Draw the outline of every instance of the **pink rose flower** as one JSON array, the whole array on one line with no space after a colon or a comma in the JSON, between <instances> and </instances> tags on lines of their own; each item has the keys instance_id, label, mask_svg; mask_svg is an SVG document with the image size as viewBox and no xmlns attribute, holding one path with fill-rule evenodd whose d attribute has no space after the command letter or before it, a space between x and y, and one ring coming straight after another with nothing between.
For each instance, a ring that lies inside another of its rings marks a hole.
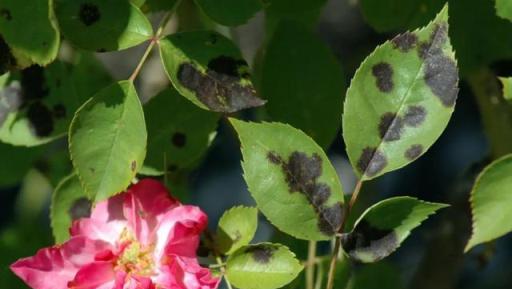
<instances>
[{"instance_id":1,"label":"pink rose flower","mask_svg":"<svg viewBox=\"0 0 512 289\"><path fill-rule=\"evenodd\" d=\"M207 217L198 207L182 205L176 200L171 198L163 185L151 179L144 179L125 192L97 204L93 210L90 217L76 220L70 228L71 238L63 244L39 250L35 256L21 259L11 265L11 270L31 287L35 289L61 289L65 288L86 289L213 289L218 286L219 279L212 277L209 270L200 266L197 261L196 250L199 244L199 236L207 224Z\"/></svg>"}]
</instances>

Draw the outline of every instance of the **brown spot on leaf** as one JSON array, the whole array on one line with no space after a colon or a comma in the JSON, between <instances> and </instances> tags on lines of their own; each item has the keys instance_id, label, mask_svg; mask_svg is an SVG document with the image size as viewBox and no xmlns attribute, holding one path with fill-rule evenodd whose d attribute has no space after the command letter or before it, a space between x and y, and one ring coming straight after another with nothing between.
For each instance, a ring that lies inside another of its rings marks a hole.
<instances>
[{"instance_id":1,"label":"brown spot on leaf","mask_svg":"<svg viewBox=\"0 0 512 289\"><path fill-rule=\"evenodd\" d=\"M137 167L137 163L134 159L131 163L130 168L132 172L135 172Z\"/></svg>"},{"instance_id":2,"label":"brown spot on leaf","mask_svg":"<svg viewBox=\"0 0 512 289\"><path fill-rule=\"evenodd\" d=\"M1 8L0 11L0 17L4 18L7 22L8 21L12 20L12 16L10 10L9 10L5 8Z\"/></svg>"},{"instance_id":3,"label":"brown spot on leaf","mask_svg":"<svg viewBox=\"0 0 512 289\"><path fill-rule=\"evenodd\" d=\"M266 264L269 263L273 256L274 252L278 250L276 246L268 244L260 244L256 245L252 245L245 249L245 253L247 253L252 254L253 260L258 263L262 264Z\"/></svg>"},{"instance_id":4,"label":"brown spot on leaf","mask_svg":"<svg viewBox=\"0 0 512 289\"><path fill-rule=\"evenodd\" d=\"M69 207L68 213L70 216L72 220L77 220L81 218L86 218L90 216L91 212L91 208L92 204L91 201L84 197L83 197L74 201L70 208Z\"/></svg>"},{"instance_id":5,"label":"brown spot on leaf","mask_svg":"<svg viewBox=\"0 0 512 289\"><path fill-rule=\"evenodd\" d=\"M82 23L86 26L90 26L100 20L101 16L100 10L99 9L97 5L90 3L84 3L80 5L79 14L79 18Z\"/></svg>"},{"instance_id":6,"label":"brown spot on leaf","mask_svg":"<svg viewBox=\"0 0 512 289\"><path fill-rule=\"evenodd\" d=\"M401 138L401 134L403 129L403 123L402 118L396 115L395 113L387 112L382 115L380 121L378 129L379 129L379 134L382 139L389 142L398 140Z\"/></svg>"},{"instance_id":7,"label":"brown spot on leaf","mask_svg":"<svg viewBox=\"0 0 512 289\"><path fill-rule=\"evenodd\" d=\"M248 84L242 85L240 82L242 76L234 76L230 67L223 67L217 71L208 68L205 74L201 73L192 63L184 63L179 66L177 77L181 85L194 92L196 96L205 106L214 111L229 113L241 110L247 108L261 106L266 102L256 96L256 93L252 85ZM213 68L220 68L216 62ZM227 74L222 72L228 72Z\"/></svg>"},{"instance_id":8,"label":"brown spot on leaf","mask_svg":"<svg viewBox=\"0 0 512 289\"><path fill-rule=\"evenodd\" d=\"M372 261L377 261L382 259L395 250L399 243L398 237L394 230L386 229L380 229L372 225L364 219L359 222L351 233L345 234L342 238L342 244L344 249L351 257L353 259L357 261L361 261L360 256L361 252L365 255L369 254L373 255Z\"/></svg>"},{"instance_id":9,"label":"brown spot on leaf","mask_svg":"<svg viewBox=\"0 0 512 289\"><path fill-rule=\"evenodd\" d=\"M46 81L46 79L43 67L37 65L33 65L25 69L21 73L21 85L23 89L23 98L25 102L34 101L40 100L45 97L49 94L49 90Z\"/></svg>"},{"instance_id":10,"label":"brown spot on leaf","mask_svg":"<svg viewBox=\"0 0 512 289\"><path fill-rule=\"evenodd\" d=\"M425 120L426 116L426 111L424 107L416 105L413 105L408 107L403 118L403 122L408 126L417 127L422 124Z\"/></svg>"},{"instance_id":11,"label":"brown spot on leaf","mask_svg":"<svg viewBox=\"0 0 512 289\"><path fill-rule=\"evenodd\" d=\"M35 134L40 137L44 137L48 136L52 133L54 129L53 116L51 110L48 109L48 107L39 101L37 101L29 105L27 112L27 117L33 129Z\"/></svg>"},{"instance_id":12,"label":"brown spot on leaf","mask_svg":"<svg viewBox=\"0 0 512 289\"><path fill-rule=\"evenodd\" d=\"M405 32L405 33L399 35L392 39L392 43L394 47L394 48L398 49L402 52L407 52L416 46L418 40L417 36L413 33L409 32Z\"/></svg>"},{"instance_id":13,"label":"brown spot on leaf","mask_svg":"<svg viewBox=\"0 0 512 289\"><path fill-rule=\"evenodd\" d=\"M385 156L374 147L365 147L357 163L357 167L361 173L369 177L372 177L376 175L380 172L385 168L387 164L387 160Z\"/></svg>"},{"instance_id":14,"label":"brown spot on leaf","mask_svg":"<svg viewBox=\"0 0 512 289\"><path fill-rule=\"evenodd\" d=\"M376 79L376 84L379 90L386 93L392 91L394 85L393 82L393 70L390 64L385 62L381 62L377 64L375 64L372 68L372 73L373 75Z\"/></svg>"},{"instance_id":15,"label":"brown spot on leaf","mask_svg":"<svg viewBox=\"0 0 512 289\"><path fill-rule=\"evenodd\" d=\"M416 145L412 145L409 149L407 149L404 155L407 159L412 160L410 161L417 159L423 152L423 146L419 144L414 144Z\"/></svg>"},{"instance_id":16,"label":"brown spot on leaf","mask_svg":"<svg viewBox=\"0 0 512 289\"><path fill-rule=\"evenodd\" d=\"M186 144L186 139L187 139L185 134L180 132L175 132L172 136L171 140L173 145L178 148L181 148L185 146Z\"/></svg>"},{"instance_id":17,"label":"brown spot on leaf","mask_svg":"<svg viewBox=\"0 0 512 289\"><path fill-rule=\"evenodd\" d=\"M318 182L318 178L322 175L322 159L318 154L314 153L309 158L306 153L294 151L290 156L287 162L274 152L267 153L267 159L272 163L276 165L280 165L285 175L285 179L291 193L298 192L305 196L314 209L318 216L318 227L321 232L329 236L334 234L340 229L342 218L342 205L337 203L328 208L326 203L331 195L331 188L325 183Z\"/></svg>"}]
</instances>

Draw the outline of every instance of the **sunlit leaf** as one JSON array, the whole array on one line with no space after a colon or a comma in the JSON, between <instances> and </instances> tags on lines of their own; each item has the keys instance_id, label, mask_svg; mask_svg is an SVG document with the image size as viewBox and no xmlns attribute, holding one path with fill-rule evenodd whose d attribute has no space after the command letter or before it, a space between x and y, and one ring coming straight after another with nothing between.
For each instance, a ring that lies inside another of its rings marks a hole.
<instances>
[{"instance_id":1,"label":"sunlit leaf","mask_svg":"<svg viewBox=\"0 0 512 289\"><path fill-rule=\"evenodd\" d=\"M448 206L444 204L426 202L410 197L394 197L380 202L367 209L357 221L352 231L342 237L342 242L344 250L352 259L365 263L369 263L378 261L386 257L396 250L409 235L412 230L417 227L430 215L443 208Z\"/></svg>"},{"instance_id":2,"label":"sunlit leaf","mask_svg":"<svg viewBox=\"0 0 512 289\"><path fill-rule=\"evenodd\" d=\"M251 245L241 248L228 258L226 266L226 272L228 280L236 287L242 289L273 289L281 287L294 280L301 271L303 267L288 248L280 244L262 243L261 244Z\"/></svg>"},{"instance_id":3,"label":"sunlit leaf","mask_svg":"<svg viewBox=\"0 0 512 289\"><path fill-rule=\"evenodd\" d=\"M341 185L336 172L322 149L309 137L301 131L288 125L277 123L251 123L230 119L240 138L242 148L244 176L252 195L263 214L280 230L297 238L312 240L326 240L333 236L339 229L342 221L343 201L343 194Z\"/></svg>"},{"instance_id":4,"label":"sunlit leaf","mask_svg":"<svg viewBox=\"0 0 512 289\"><path fill-rule=\"evenodd\" d=\"M219 251L227 255L231 254L240 248L249 244L253 238L257 228L258 222L258 209L251 207L237 206L239 207L234 207L224 213L220 219L218 224L216 241Z\"/></svg>"},{"instance_id":5,"label":"sunlit leaf","mask_svg":"<svg viewBox=\"0 0 512 289\"><path fill-rule=\"evenodd\" d=\"M508 0L495 0L496 2L495 6L496 8L497 15L505 19L512 21L512 2Z\"/></svg>"},{"instance_id":6,"label":"sunlit leaf","mask_svg":"<svg viewBox=\"0 0 512 289\"><path fill-rule=\"evenodd\" d=\"M264 101L257 97L252 83L248 64L241 56L239 49L227 38L215 32L195 31L174 34L165 38L160 41L160 51L165 69L175 88L184 96L201 108L219 112L233 112L252 107L264 105Z\"/></svg>"},{"instance_id":7,"label":"sunlit leaf","mask_svg":"<svg viewBox=\"0 0 512 289\"><path fill-rule=\"evenodd\" d=\"M502 84L503 88L503 96L506 100L511 101L512 101L512 77L500 77L499 79Z\"/></svg>"},{"instance_id":8,"label":"sunlit leaf","mask_svg":"<svg viewBox=\"0 0 512 289\"><path fill-rule=\"evenodd\" d=\"M134 5L126 0L56 0L56 12L63 35L73 44L80 48L99 52L125 49L141 43L151 38L153 33L151 24L142 12Z\"/></svg>"},{"instance_id":9,"label":"sunlit leaf","mask_svg":"<svg viewBox=\"0 0 512 289\"><path fill-rule=\"evenodd\" d=\"M508 155L487 166L477 179L475 184L471 192L470 202L471 202L473 222L473 233L464 251L468 251L473 247L479 244L487 242L502 236L512 231L512 224L510 220L512 217L512 196L510 189L512 186L512 155Z\"/></svg>"},{"instance_id":10,"label":"sunlit leaf","mask_svg":"<svg viewBox=\"0 0 512 289\"><path fill-rule=\"evenodd\" d=\"M273 35L271 40L266 49L262 75L262 93L268 102L265 106L272 120L287 123L304 131L319 143L322 147L327 148L332 142L338 132L342 110L342 100L345 88L343 75L340 66L328 48L307 28L296 22L282 21Z\"/></svg>"},{"instance_id":11,"label":"sunlit leaf","mask_svg":"<svg viewBox=\"0 0 512 289\"><path fill-rule=\"evenodd\" d=\"M87 195L81 186L78 178L75 173L63 179L53 192L50 214L53 234L56 243L61 243L65 241L69 238L69 229L73 221L82 218L89 217L91 210L92 202L88 199Z\"/></svg>"},{"instance_id":12,"label":"sunlit leaf","mask_svg":"<svg viewBox=\"0 0 512 289\"><path fill-rule=\"evenodd\" d=\"M53 10L53 0L0 0L0 74L15 66L23 68L34 64L45 65L53 61L57 56L60 43L60 38L58 29Z\"/></svg>"},{"instance_id":13,"label":"sunlit leaf","mask_svg":"<svg viewBox=\"0 0 512 289\"><path fill-rule=\"evenodd\" d=\"M436 18L426 27L416 31L404 33L378 47L362 64L356 73L348 90L344 108L343 123L343 134L350 160L358 175L363 179L371 179L404 166L419 158L437 139L445 128L453 112L458 92L458 72L454 54L448 36L448 10L446 6Z\"/></svg>"},{"instance_id":14,"label":"sunlit leaf","mask_svg":"<svg viewBox=\"0 0 512 289\"><path fill-rule=\"evenodd\" d=\"M168 88L150 100L144 107L145 114L148 132L148 151L144 165L160 171L174 171L178 169L191 168L204 155L212 140L211 136L215 134L219 115L199 108L183 97L173 88Z\"/></svg>"},{"instance_id":15,"label":"sunlit leaf","mask_svg":"<svg viewBox=\"0 0 512 289\"><path fill-rule=\"evenodd\" d=\"M196 2L200 8L204 11L204 13L220 24L228 26L237 26L246 23L251 18L260 10L262 9L262 4L261 0L196 0Z\"/></svg>"},{"instance_id":16,"label":"sunlit leaf","mask_svg":"<svg viewBox=\"0 0 512 289\"><path fill-rule=\"evenodd\" d=\"M146 152L147 134L142 107L132 82L125 81L113 84L97 93L78 110L71 125L69 133L69 148L74 167L84 189L91 199L99 201L121 192L127 187L143 163Z\"/></svg>"}]
</instances>

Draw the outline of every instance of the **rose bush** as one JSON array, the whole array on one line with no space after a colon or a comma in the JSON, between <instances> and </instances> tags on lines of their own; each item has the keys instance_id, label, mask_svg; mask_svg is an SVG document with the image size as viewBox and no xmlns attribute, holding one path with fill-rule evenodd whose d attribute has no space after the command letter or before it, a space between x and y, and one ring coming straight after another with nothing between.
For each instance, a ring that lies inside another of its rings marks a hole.
<instances>
[{"instance_id":1,"label":"rose bush","mask_svg":"<svg viewBox=\"0 0 512 289\"><path fill-rule=\"evenodd\" d=\"M64 288L97 289L116 288L144 289L157 288L176 289L180 288L197 289L212 289L218 287L219 279L212 276L209 269L201 267L198 263L196 253L201 233L207 225L207 217L198 207L183 205L171 197L162 184L150 179L143 179L125 192L98 203L94 208L89 218L84 218L74 221L70 230L71 238L63 244L39 250L35 256L21 259L11 265L12 271L34 289L59 289Z\"/></svg>"}]
</instances>

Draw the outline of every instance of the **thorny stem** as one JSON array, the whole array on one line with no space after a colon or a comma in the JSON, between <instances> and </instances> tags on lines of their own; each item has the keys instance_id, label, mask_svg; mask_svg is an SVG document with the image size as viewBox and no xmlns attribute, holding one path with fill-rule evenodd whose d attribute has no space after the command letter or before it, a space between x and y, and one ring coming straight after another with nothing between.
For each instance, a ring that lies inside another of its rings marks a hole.
<instances>
[{"instance_id":1,"label":"thorny stem","mask_svg":"<svg viewBox=\"0 0 512 289\"><path fill-rule=\"evenodd\" d=\"M313 289L314 287L314 270L315 266L314 265L314 261L316 257L316 248L317 244L316 241L309 241L308 252L308 262L307 260L308 265L306 269L306 289Z\"/></svg>"},{"instance_id":2,"label":"thorny stem","mask_svg":"<svg viewBox=\"0 0 512 289\"><path fill-rule=\"evenodd\" d=\"M161 38L165 28L179 5L181 1L177 1L174 6L173 9L166 13L162 18L158 26L157 30L155 34L151 39L142 57L137 66L129 78L129 80L133 82L137 77L155 45L159 42L160 38Z\"/></svg>"},{"instance_id":3,"label":"thorny stem","mask_svg":"<svg viewBox=\"0 0 512 289\"><path fill-rule=\"evenodd\" d=\"M339 252L341 248L341 237L336 235L335 240L335 246L334 246L330 263L327 284L326 289L332 289L334 284L334 275L336 267L336 262L338 258ZM344 212L341 226L339 232L343 232L346 222L349 216L351 210L357 200L360 191L362 187L362 180L359 180L355 187L347 208Z\"/></svg>"},{"instance_id":4,"label":"thorny stem","mask_svg":"<svg viewBox=\"0 0 512 289\"><path fill-rule=\"evenodd\" d=\"M217 263L220 267L222 274L224 280L228 288L229 289L233 289L227 277L225 272L225 268L221 257L220 256L216 256L216 259Z\"/></svg>"}]
</instances>

